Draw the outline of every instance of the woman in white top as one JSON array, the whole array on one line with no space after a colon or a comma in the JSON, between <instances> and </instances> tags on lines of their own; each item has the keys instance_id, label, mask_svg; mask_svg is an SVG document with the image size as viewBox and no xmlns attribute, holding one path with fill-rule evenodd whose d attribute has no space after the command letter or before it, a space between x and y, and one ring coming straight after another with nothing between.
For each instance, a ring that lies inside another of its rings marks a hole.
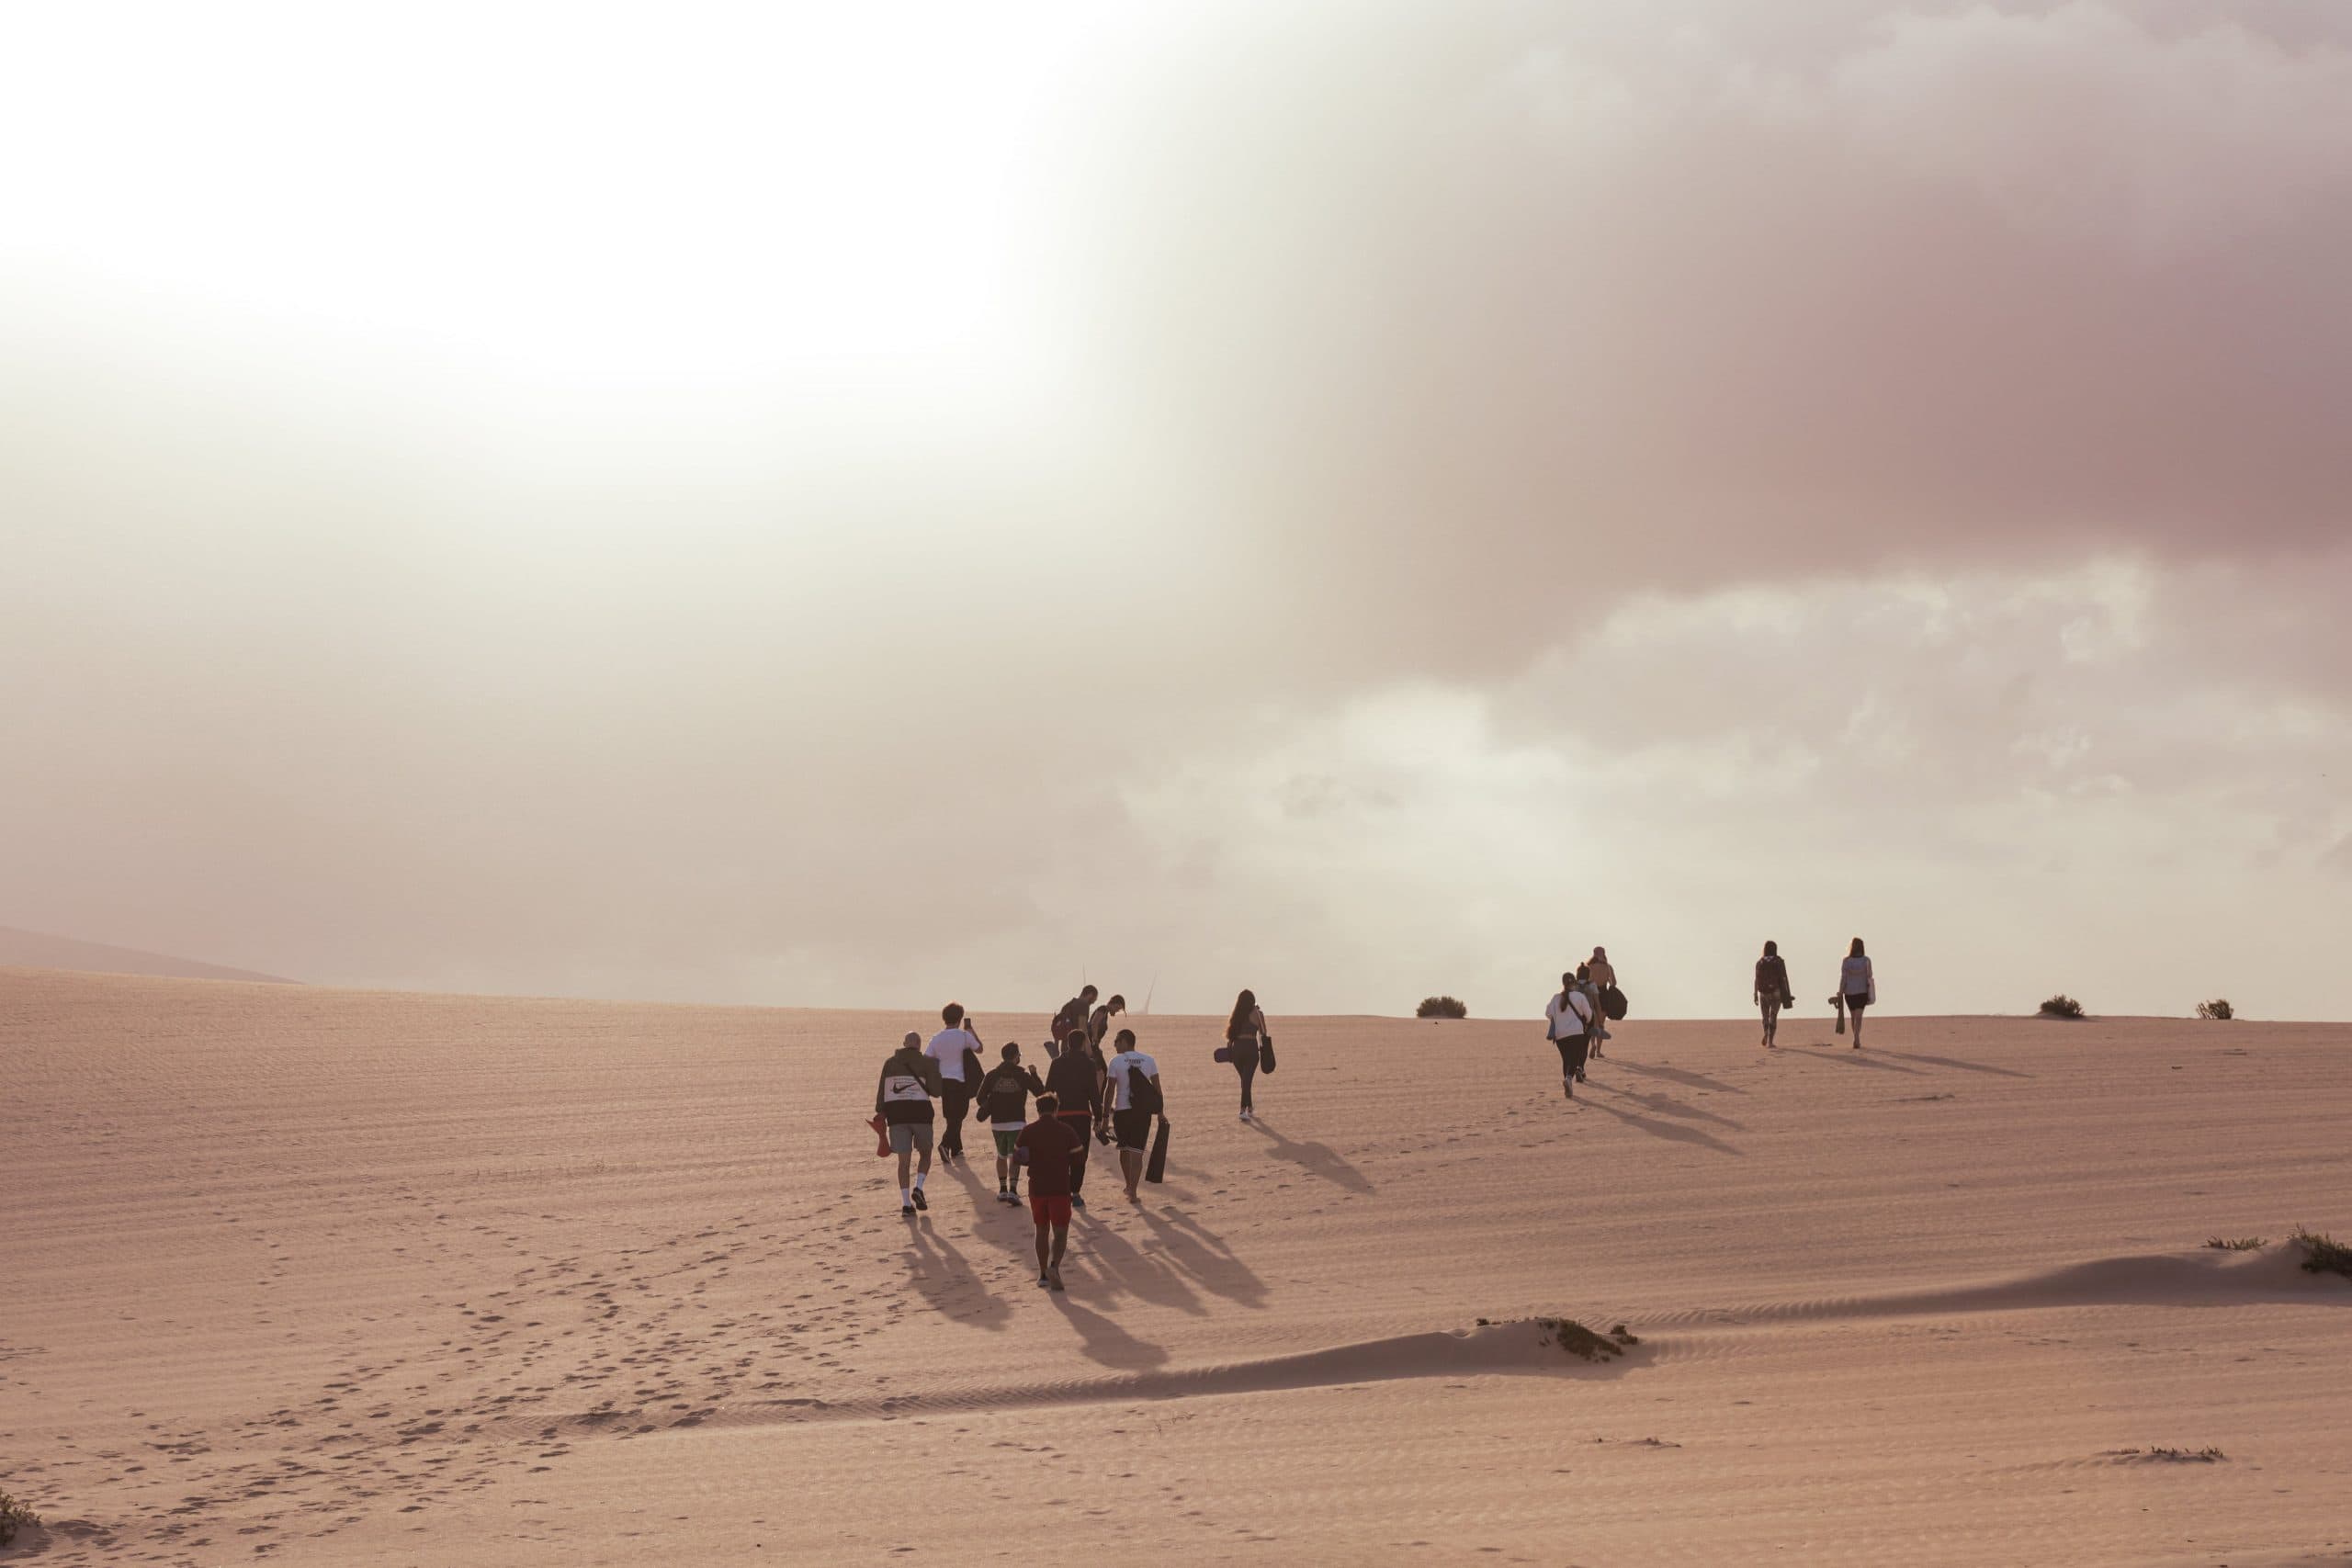
<instances>
[{"instance_id":1,"label":"woman in white top","mask_svg":"<svg viewBox=\"0 0 2352 1568\"><path fill-rule=\"evenodd\" d=\"M1839 987L1851 1024L1852 1048L1860 1049L1860 1037L1864 1010L1877 1001L1871 960L1866 955L1863 940L1857 936L1852 942L1849 956L1842 963Z\"/></svg>"}]
</instances>

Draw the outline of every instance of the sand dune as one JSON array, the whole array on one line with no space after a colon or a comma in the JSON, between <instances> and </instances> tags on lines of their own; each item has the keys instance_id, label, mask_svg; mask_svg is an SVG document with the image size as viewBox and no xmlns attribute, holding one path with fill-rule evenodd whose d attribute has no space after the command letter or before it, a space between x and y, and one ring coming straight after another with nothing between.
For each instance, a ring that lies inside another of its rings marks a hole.
<instances>
[{"instance_id":1,"label":"sand dune","mask_svg":"<svg viewBox=\"0 0 2352 1568\"><path fill-rule=\"evenodd\" d=\"M1170 1180L1139 1212L1100 1201L1075 1231L1067 1297L1034 1289L1025 1216L991 1202L989 1178L936 1177L932 1214L908 1225L861 1122L884 1049L922 1015L635 1007L19 973L0 991L8 1092L0 1131L0 1481L51 1521L9 1556L53 1563L764 1562L1034 1556L1037 1537L1137 1562L2294 1563L2352 1561L2352 1424L2339 1394L2352 1283L2305 1274L2278 1242L2297 1223L2352 1232L2352 1029L2283 1025L1874 1019L1869 1053L1793 1021L1769 1058L1744 1024L1634 1023L1571 1106L1538 1031L1523 1023L1283 1019L1283 1067L1261 1086L1261 1124L1238 1125L1208 1020L1137 1020L1166 1066L1177 1138ZM1557 1314L1630 1326L1643 1343L1604 1366L1569 1360L1524 1320ZM2206 1251L2211 1235L2269 1237L2258 1252ZM1043 1021L981 1020L1028 1042Z\"/></svg>"},{"instance_id":2,"label":"sand dune","mask_svg":"<svg viewBox=\"0 0 2352 1568\"><path fill-rule=\"evenodd\" d=\"M170 977L250 981L291 984L280 977L135 949L0 926L0 967L22 967Z\"/></svg>"}]
</instances>

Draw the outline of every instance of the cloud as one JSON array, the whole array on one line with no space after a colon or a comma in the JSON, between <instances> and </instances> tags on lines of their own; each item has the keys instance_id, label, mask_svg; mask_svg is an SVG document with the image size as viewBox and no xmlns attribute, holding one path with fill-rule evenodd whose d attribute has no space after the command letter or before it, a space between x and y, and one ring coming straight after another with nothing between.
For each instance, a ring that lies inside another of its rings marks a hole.
<instances>
[{"instance_id":1,"label":"cloud","mask_svg":"<svg viewBox=\"0 0 2352 1568\"><path fill-rule=\"evenodd\" d=\"M407 219L462 152L446 133L390 175L376 132L295 299L245 223L205 231L204 266L243 278L234 314L208 313L165 286L175 249L141 246L136 276L58 270L90 205L66 161L43 166L42 251L0 254L0 664L12 677L1 919L320 979L725 999L904 1004L946 987L982 1007L1058 1000L1081 970L1202 1009L1252 983L1287 1007L1397 1009L1433 990L1508 1010L1577 943L1640 955L1645 1009L1720 1012L1764 920L1792 942L1885 932L1910 1006L2009 1005L2042 958L2087 965L2048 985L2164 999L2182 945L2199 942L2308 1011L2335 1007L2292 968L2350 827L2336 802L2352 655L2342 624L2352 373L2352 20L2305 6L1287 6L1150 13L1050 67L1018 36L1020 114L982 127L992 95L965 83L952 107L978 150L932 169L913 121L895 129L875 187L698 227L679 195L558 159L563 237L669 222L642 277L607 255L537 300L521 220L492 224L490 300L518 298L517 321L383 341L469 292L469 267L438 255L431 291L344 277L373 193ZM1020 288L978 349L856 359L861 312L829 310L847 233L887 232L903 264L934 239L917 216L854 227L950 171L988 254L958 288ZM126 122L91 185L139 220L138 128ZM763 261L808 239L832 259L758 299ZM306 166L335 164L339 123L311 94ZM728 348L703 381L668 355L684 340ZM553 155L538 135L488 149L492 169ZM263 79L234 138L275 122ZM229 209L260 221L272 191L241 185ZM822 348L758 353L831 321ZM200 186L160 209L202 219Z\"/></svg>"}]
</instances>

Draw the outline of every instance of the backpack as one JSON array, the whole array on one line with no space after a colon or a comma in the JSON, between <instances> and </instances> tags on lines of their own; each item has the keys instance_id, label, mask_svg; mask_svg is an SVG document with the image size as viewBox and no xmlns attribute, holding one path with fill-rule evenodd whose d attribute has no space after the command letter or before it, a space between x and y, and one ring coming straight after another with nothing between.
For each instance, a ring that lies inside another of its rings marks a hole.
<instances>
[{"instance_id":1,"label":"backpack","mask_svg":"<svg viewBox=\"0 0 2352 1568\"><path fill-rule=\"evenodd\" d=\"M1628 1004L1623 993L1612 984L1603 989L1600 996L1600 1011L1609 1021L1623 1021L1626 1016Z\"/></svg>"},{"instance_id":2,"label":"backpack","mask_svg":"<svg viewBox=\"0 0 2352 1568\"><path fill-rule=\"evenodd\" d=\"M1139 1064L1131 1063L1125 1074L1128 1095L1128 1109L1150 1116L1161 1115L1164 1111L1164 1097L1160 1089L1141 1069Z\"/></svg>"}]
</instances>

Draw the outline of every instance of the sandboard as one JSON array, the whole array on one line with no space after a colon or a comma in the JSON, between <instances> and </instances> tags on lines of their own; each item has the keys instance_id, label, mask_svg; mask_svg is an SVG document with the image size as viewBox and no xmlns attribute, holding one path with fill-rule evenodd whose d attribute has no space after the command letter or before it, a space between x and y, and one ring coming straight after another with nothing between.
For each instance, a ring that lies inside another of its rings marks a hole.
<instances>
[{"instance_id":1,"label":"sandboard","mask_svg":"<svg viewBox=\"0 0 2352 1568\"><path fill-rule=\"evenodd\" d=\"M1170 1122L1163 1116L1158 1120L1158 1126L1145 1173L1145 1179L1156 1183L1164 1181L1170 1145Z\"/></svg>"},{"instance_id":2,"label":"sandboard","mask_svg":"<svg viewBox=\"0 0 2352 1568\"><path fill-rule=\"evenodd\" d=\"M870 1119L867 1124L876 1134L877 1140L876 1156L888 1157L892 1153L888 1135L888 1125L883 1116L878 1113Z\"/></svg>"}]
</instances>

